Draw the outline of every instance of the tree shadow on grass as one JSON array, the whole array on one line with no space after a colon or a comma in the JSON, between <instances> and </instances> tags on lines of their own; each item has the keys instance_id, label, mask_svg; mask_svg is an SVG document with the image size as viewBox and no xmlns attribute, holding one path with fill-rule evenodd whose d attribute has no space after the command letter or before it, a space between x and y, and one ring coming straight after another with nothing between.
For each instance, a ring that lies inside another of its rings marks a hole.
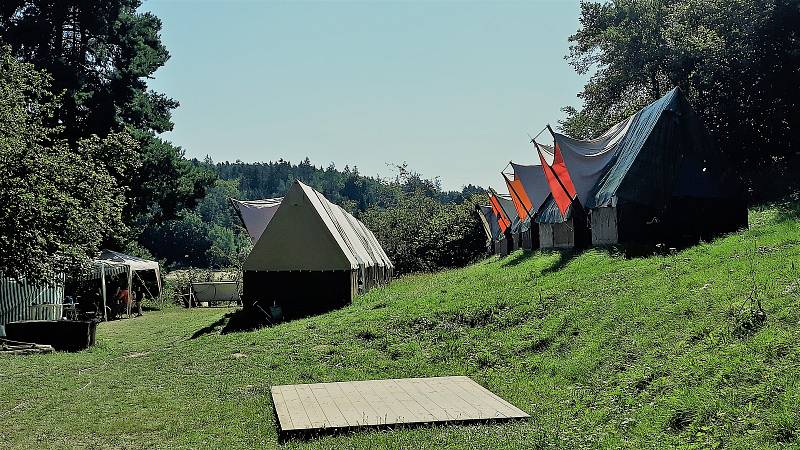
<instances>
[{"instance_id":1,"label":"tree shadow on grass","mask_svg":"<svg viewBox=\"0 0 800 450\"><path fill-rule=\"evenodd\" d=\"M530 251L523 251L521 252L515 252L507 256L505 260L502 264L502 267L513 267L523 263L527 261L537 253Z\"/></svg>"},{"instance_id":2,"label":"tree shadow on grass","mask_svg":"<svg viewBox=\"0 0 800 450\"><path fill-rule=\"evenodd\" d=\"M577 249L548 249L550 250L530 251L526 251L520 252L510 255L507 260L503 262L502 267L514 267L524 263L534 257L547 256L554 254L559 256L550 266L543 269L541 274L556 272L564 267L572 260L581 254L583 250Z\"/></svg>"},{"instance_id":3,"label":"tree shadow on grass","mask_svg":"<svg viewBox=\"0 0 800 450\"><path fill-rule=\"evenodd\" d=\"M546 253L553 254L558 254L558 258L549 266L541 270L541 275L544 275L557 272L564 268L567 264L580 255L583 251L576 249L562 249L558 250L552 250Z\"/></svg>"}]
</instances>

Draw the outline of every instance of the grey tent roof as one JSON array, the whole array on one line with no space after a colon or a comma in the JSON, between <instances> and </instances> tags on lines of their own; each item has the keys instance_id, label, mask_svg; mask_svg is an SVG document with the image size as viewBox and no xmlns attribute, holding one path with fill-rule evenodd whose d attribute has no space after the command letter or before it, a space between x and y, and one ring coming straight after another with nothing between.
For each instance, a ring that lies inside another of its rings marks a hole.
<instances>
[{"instance_id":1,"label":"grey tent roof","mask_svg":"<svg viewBox=\"0 0 800 450\"><path fill-rule=\"evenodd\" d=\"M542 166L539 164L526 165L516 164L512 162L511 165L514 172L515 179L520 180L526 193L532 204L531 216L538 210L547 198L550 193L550 188L545 176Z\"/></svg>"},{"instance_id":2,"label":"grey tent roof","mask_svg":"<svg viewBox=\"0 0 800 450\"><path fill-rule=\"evenodd\" d=\"M106 249L103 249L100 254L95 260L101 262L112 265L125 265L130 266L131 270L135 271L150 270L159 271L159 263L157 262L137 257Z\"/></svg>"},{"instance_id":3,"label":"grey tent roof","mask_svg":"<svg viewBox=\"0 0 800 450\"><path fill-rule=\"evenodd\" d=\"M617 201L626 201L657 207L663 206L671 196L679 195L708 198L729 197L736 195L736 189L721 155L707 131L679 89L675 88L659 99L613 127L598 139L590 141L575 140L556 133L555 138L562 151L565 163L578 193L578 198L585 207L592 208L615 205Z\"/></svg>"},{"instance_id":4,"label":"grey tent roof","mask_svg":"<svg viewBox=\"0 0 800 450\"><path fill-rule=\"evenodd\" d=\"M514 206L513 202L508 194L497 194L496 196L504 212L505 212L511 223L511 229L514 230L515 225L517 225L520 220L517 212Z\"/></svg>"},{"instance_id":5,"label":"grey tent roof","mask_svg":"<svg viewBox=\"0 0 800 450\"><path fill-rule=\"evenodd\" d=\"M393 269L393 265L373 234L357 219L340 207L330 202L320 193L299 181L295 181L272 217L244 263L244 269L254 271L273 271L306 270L313 271L346 270L379 266Z\"/></svg>"},{"instance_id":6,"label":"grey tent roof","mask_svg":"<svg viewBox=\"0 0 800 450\"><path fill-rule=\"evenodd\" d=\"M272 218L280 205L284 197L245 201L241 200L231 199L231 202L236 209L239 216L253 243L257 241Z\"/></svg>"}]
</instances>

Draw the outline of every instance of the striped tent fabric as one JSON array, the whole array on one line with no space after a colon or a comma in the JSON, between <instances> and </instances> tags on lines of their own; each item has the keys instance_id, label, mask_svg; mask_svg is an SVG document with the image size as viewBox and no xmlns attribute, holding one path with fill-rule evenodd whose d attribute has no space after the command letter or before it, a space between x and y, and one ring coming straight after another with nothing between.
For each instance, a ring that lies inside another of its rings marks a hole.
<instances>
[{"instance_id":1,"label":"striped tent fabric","mask_svg":"<svg viewBox=\"0 0 800 450\"><path fill-rule=\"evenodd\" d=\"M5 324L12 322L24 320L55 320L61 318L63 312L62 308L64 299L64 275L60 274L53 282L52 286L38 286L29 284L22 280L16 280L12 278L0 276L0 336L5 336Z\"/></svg>"}]
</instances>

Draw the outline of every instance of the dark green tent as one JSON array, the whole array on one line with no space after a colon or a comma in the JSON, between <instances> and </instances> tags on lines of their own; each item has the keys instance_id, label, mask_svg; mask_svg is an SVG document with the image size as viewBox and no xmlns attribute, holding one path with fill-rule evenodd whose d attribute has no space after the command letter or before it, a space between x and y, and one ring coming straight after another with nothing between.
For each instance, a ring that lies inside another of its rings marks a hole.
<instances>
[{"instance_id":1,"label":"dark green tent","mask_svg":"<svg viewBox=\"0 0 800 450\"><path fill-rule=\"evenodd\" d=\"M555 133L554 138L577 190L577 199L589 215L593 245L660 242L682 245L747 226L747 209L732 169L679 89L675 88L664 96L614 127L596 140L580 141ZM553 211L546 210L549 217Z\"/></svg>"}]
</instances>

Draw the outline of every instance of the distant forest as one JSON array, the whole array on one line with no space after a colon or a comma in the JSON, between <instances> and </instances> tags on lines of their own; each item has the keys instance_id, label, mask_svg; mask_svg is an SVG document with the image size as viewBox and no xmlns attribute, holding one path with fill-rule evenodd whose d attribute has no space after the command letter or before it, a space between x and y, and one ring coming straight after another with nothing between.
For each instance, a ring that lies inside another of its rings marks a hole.
<instances>
[{"instance_id":1,"label":"distant forest","mask_svg":"<svg viewBox=\"0 0 800 450\"><path fill-rule=\"evenodd\" d=\"M252 246L228 199L232 198L248 200L283 196L294 180L299 180L322 192L329 200L342 206L364 222L374 231L401 273L436 270L465 264L477 258L483 250L485 237L473 209L476 202L482 200L483 188L467 185L460 191L444 191L438 179L424 179L405 165L397 165L394 178L386 179L361 175L356 167L339 170L332 164L324 168L316 166L307 158L298 164L283 160L261 163L194 161L200 170L213 170L218 178L193 209L185 209L176 218L148 225L143 231L140 243L155 257L164 261L172 268L201 267L223 268L239 266Z\"/></svg>"}]
</instances>

